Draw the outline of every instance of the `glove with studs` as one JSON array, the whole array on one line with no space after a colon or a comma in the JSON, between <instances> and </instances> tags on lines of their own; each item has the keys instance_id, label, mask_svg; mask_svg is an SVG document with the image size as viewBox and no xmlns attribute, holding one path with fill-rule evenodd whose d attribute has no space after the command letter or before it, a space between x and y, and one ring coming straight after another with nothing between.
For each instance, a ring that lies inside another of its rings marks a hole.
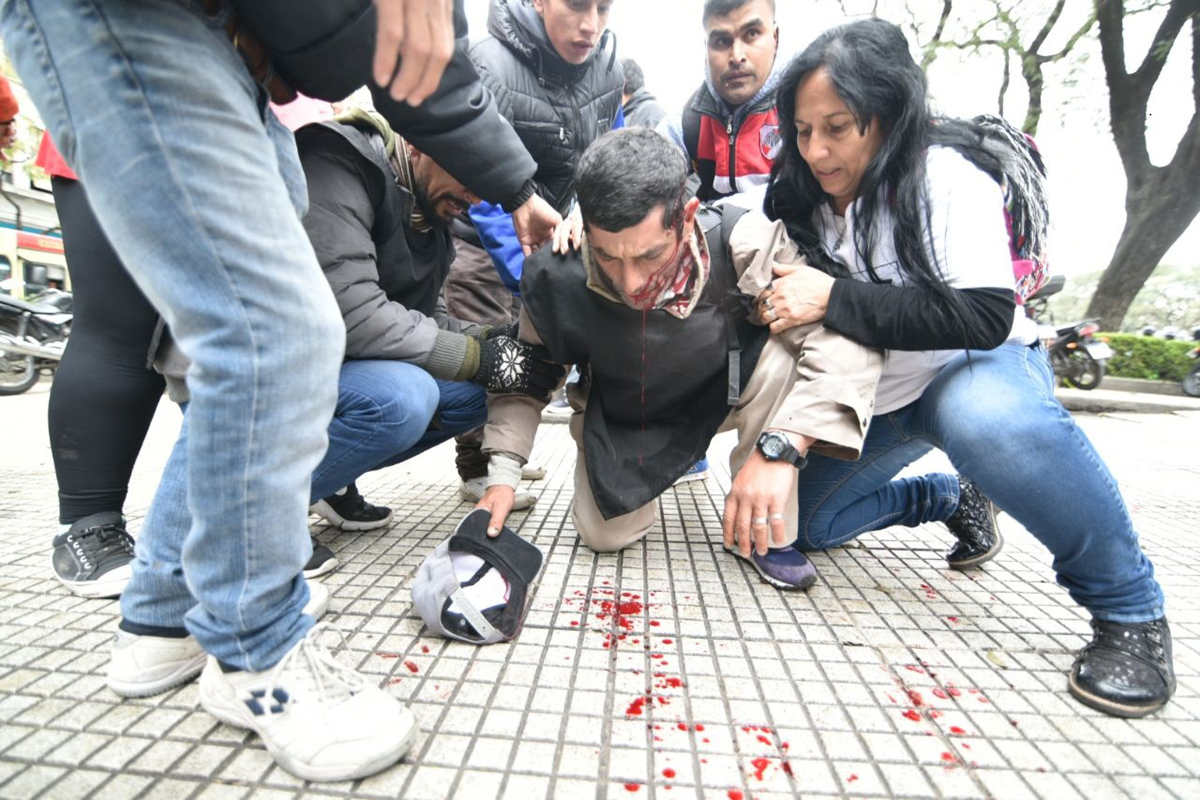
<instances>
[{"instance_id":1,"label":"glove with studs","mask_svg":"<svg viewBox=\"0 0 1200 800\"><path fill-rule=\"evenodd\" d=\"M478 372L471 380L483 385L490 391L522 393L543 400L548 400L550 393L566 373L564 367L551 361L549 351L541 345L531 345L505 335L497 335L488 337L480 346L480 362Z\"/></svg>"}]
</instances>

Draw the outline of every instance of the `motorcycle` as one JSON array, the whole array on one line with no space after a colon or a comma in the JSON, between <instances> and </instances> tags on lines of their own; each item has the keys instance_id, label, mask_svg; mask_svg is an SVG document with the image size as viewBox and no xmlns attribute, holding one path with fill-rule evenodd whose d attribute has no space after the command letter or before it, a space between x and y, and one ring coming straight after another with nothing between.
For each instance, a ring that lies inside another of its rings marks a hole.
<instances>
[{"instance_id":1,"label":"motorcycle","mask_svg":"<svg viewBox=\"0 0 1200 800\"><path fill-rule=\"evenodd\" d=\"M52 373L60 361L68 339L73 315L62 310L59 303L39 302L29 303L0 294L0 396L21 394L31 388L43 372Z\"/></svg>"},{"instance_id":2,"label":"motorcycle","mask_svg":"<svg viewBox=\"0 0 1200 800\"><path fill-rule=\"evenodd\" d=\"M1192 367L1182 381L1182 389L1188 395L1194 397L1200 397L1200 345L1189 352L1189 357L1193 359L1197 359L1197 363Z\"/></svg>"},{"instance_id":3,"label":"motorcycle","mask_svg":"<svg viewBox=\"0 0 1200 800\"><path fill-rule=\"evenodd\" d=\"M1046 314L1047 298L1060 291L1065 284L1065 277L1056 275L1040 290L1027 299L1026 314L1039 323L1039 334L1046 348L1054 374L1070 387L1085 390L1092 390L1099 386L1104 376L1106 361L1114 354L1106 341L1094 339L1094 334L1100 330L1096 320L1086 320L1064 327L1058 327L1041 319Z\"/></svg>"}]
</instances>

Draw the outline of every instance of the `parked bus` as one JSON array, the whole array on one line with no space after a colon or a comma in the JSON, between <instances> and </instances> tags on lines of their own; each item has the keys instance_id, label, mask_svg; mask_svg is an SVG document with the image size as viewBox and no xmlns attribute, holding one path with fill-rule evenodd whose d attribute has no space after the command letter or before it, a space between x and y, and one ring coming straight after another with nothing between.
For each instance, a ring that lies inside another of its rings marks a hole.
<instances>
[{"instance_id":1,"label":"parked bus","mask_svg":"<svg viewBox=\"0 0 1200 800\"><path fill-rule=\"evenodd\" d=\"M24 300L32 300L51 288L70 291L69 279L61 236L51 233L37 233L0 226L0 293Z\"/></svg>"}]
</instances>

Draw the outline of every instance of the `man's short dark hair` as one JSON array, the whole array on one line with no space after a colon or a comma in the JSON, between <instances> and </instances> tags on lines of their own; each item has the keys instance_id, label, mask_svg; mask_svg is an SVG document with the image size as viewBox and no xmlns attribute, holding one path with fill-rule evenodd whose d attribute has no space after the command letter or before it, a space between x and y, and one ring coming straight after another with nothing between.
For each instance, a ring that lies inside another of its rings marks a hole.
<instances>
[{"instance_id":1,"label":"man's short dark hair","mask_svg":"<svg viewBox=\"0 0 1200 800\"><path fill-rule=\"evenodd\" d=\"M706 0L703 10L702 21L702 25L707 25L707 22L713 17L723 17L741 8L753 0ZM773 17L775 13L775 0L768 0Z\"/></svg>"},{"instance_id":2,"label":"man's short dark hair","mask_svg":"<svg viewBox=\"0 0 1200 800\"><path fill-rule=\"evenodd\" d=\"M621 59L621 64L624 75L625 82L624 87L624 94L631 95L645 86L644 72L638 63L632 58Z\"/></svg>"},{"instance_id":3,"label":"man's short dark hair","mask_svg":"<svg viewBox=\"0 0 1200 800\"><path fill-rule=\"evenodd\" d=\"M685 189L688 172L686 160L680 149L662 135L647 128L624 128L602 136L585 151L576 170L577 197L584 223L611 232L618 232L640 224L656 206L664 209L662 224L665 230L679 223L685 200Z\"/></svg>"}]
</instances>

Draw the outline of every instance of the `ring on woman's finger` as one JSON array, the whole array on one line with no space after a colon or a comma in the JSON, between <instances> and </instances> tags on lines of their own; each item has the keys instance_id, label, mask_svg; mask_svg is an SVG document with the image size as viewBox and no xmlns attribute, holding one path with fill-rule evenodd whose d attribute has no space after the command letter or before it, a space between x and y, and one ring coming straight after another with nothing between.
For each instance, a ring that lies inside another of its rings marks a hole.
<instances>
[{"instance_id":1,"label":"ring on woman's finger","mask_svg":"<svg viewBox=\"0 0 1200 800\"><path fill-rule=\"evenodd\" d=\"M770 520L766 517L753 517L751 521L753 525L767 525Z\"/></svg>"},{"instance_id":2,"label":"ring on woman's finger","mask_svg":"<svg viewBox=\"0 0 1200 800\"><path fill-rule=\"evenodd\" d=\"M784 513L773 513L768 516L768 520L781 520L785 519Z\"/></svg>"},{"instance_id":3,"label":"ring on woman's finger","mask_svg":"<svg viewBox=\"0 0 1200 800\"><path fill-rule=\"evenodd\" d=\"M773 306L769 298L764 298L761 302L762 306L765 311L773 311Z\"/></svg>"},{"instance_id":4,"label":"ring on woman's finger","mask_svg":"<svg viewBox=\"0 0 1200 800\"><path fill-rule=\"evenodd\" d=\"M776 310L772 308L768 308L767 310L770 314L769 321L772 322L779 320L778 314Z\"/></svg>"}]
</instances>

